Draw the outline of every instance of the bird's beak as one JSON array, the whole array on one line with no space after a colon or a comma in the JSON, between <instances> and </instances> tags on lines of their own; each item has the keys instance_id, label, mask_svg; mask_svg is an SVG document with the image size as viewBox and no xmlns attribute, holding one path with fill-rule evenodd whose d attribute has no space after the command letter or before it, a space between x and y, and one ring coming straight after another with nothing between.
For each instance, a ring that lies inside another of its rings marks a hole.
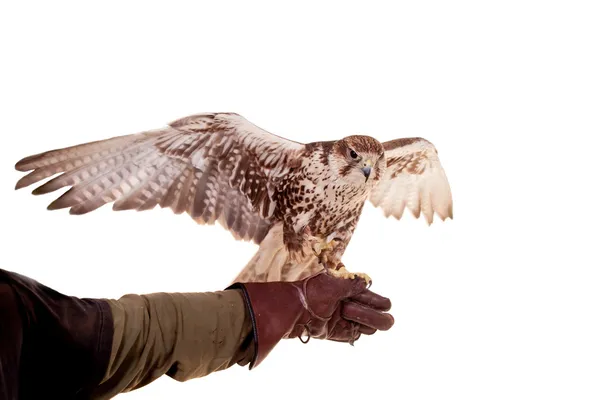
<instances>
[{"instance_id":1,"label":"bird's beak","mask_svg":"<svg viewBox=\"0 0 600 400\"><path fill-rule=\"evenodd\" d=\"M365 181L368 180L369 177L372 169L372 162L371 160L367 160L365 163L365 164L362 169L362 171L365 177Z\"/></svg>"}]
</instances>

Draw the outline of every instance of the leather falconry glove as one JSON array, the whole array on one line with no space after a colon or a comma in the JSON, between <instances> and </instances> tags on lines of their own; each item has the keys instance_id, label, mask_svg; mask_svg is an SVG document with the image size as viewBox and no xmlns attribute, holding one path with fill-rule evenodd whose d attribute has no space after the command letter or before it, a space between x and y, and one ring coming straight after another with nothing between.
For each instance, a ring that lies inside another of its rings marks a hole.
<instances>
[{"instance_id":1,"label":"leather falconry glove","mask_svg":"<svg viewBox=\"0 0 600 400\"><path fill-rule=\"evenodd\" d=\"M386 312L391 308L390 300L368 290L363 278L346 279L334 277L324 271L300 281L291 282L235 283L227 289L241 289L251 316L253 328L255 352L250 365L250 370L260 364L281 339L299 337L304 343L311 337L352 343L363 334L371 335L378 330L389 330L394 323L393 317ZM302 336L308 336L307 340L302 340Z\"/></svg>"}]
</instances>

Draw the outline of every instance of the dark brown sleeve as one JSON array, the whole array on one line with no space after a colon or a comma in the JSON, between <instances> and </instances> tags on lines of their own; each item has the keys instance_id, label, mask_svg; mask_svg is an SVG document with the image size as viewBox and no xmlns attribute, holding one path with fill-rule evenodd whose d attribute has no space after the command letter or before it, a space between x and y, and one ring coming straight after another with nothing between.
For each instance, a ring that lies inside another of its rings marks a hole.
<instances>
[{"instance_id":1,"label":"dark brown sleeve","mask_svg":"<svg viewBox=\"0 0 600 400\"><path fill-rule=\"evenodd\" d=\"M146 385L164 374L180 381L201 377L237 364L246 365L253 356L254 348L251 322L241 294L237 289L212 293L158 293L147 295L128 295L116 300L109 300L114 322L114 333L111 356L104 379L96 391L94 398L109 398L119 393L133 390Z\"/></svg>"}]
</instances>

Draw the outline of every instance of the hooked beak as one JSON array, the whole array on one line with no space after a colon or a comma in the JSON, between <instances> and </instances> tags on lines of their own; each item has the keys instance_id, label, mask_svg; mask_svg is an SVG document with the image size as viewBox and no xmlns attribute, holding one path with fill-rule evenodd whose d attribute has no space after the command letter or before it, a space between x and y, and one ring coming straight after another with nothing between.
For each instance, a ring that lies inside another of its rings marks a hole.
<instances>
[{"instance_id":1,"label":"hooked beak","mask_svg":"<svg viewBox=\"0 0 600 400\"><path fill-rule=\"evenodd\" d=\"M367 181L370 175L372 168L372 162L371 160L367 160L365 163L365 164L362 169L361 169L365 177L365 181Z\"/></svg>"}]
</instances>

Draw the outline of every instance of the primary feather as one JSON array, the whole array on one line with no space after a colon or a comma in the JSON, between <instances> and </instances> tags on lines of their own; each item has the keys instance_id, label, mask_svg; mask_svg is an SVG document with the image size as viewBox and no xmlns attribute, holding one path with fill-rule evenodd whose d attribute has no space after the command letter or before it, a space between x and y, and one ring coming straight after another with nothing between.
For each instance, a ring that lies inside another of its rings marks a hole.
<instances>
[{"instance_id":1,"label":"primary feather","mask_svg":"<svg viewBox=\"0 0 600 400\"><path fill-rule=\"evenodd\" d=\"M387 164L386 172L384 177L371 194L370 199L375 206L382 208L386 217L391 216L400 219L406 207L418 218L422 212L430 225L433 221L434 212L443 220L453 217L452 210L452 197L450 187L444 170L439 159L437 151L433 144L422 138L405 138L383 143Z\"/></svg>"},{"instance_id":2,"label":"primary feather","mask_svg":"<svg viewBox=\"0 0 600 400\"><path fill-rule=\"evenodd\" d=\"M25 158L15 165L18 171L34 170L17 182L16 189L27 186L59 173L63 173L35 189L33 194L45 194L67 186L72 188L49 205L49 209L70 208L71 214L85 214L113 201L113 210L148 210L158 205L171 208L177 214L185 212L198 222L211 224L218 221L238 238L260 242L272 224L272 206L268 195L269 181L274 175L286 173L285 166L289 159L297 156L304 146L268 133L235 114L224 113L197 115L183 118L162 129L114 138L46 152Z\"/></svg>"}]
</instances>

